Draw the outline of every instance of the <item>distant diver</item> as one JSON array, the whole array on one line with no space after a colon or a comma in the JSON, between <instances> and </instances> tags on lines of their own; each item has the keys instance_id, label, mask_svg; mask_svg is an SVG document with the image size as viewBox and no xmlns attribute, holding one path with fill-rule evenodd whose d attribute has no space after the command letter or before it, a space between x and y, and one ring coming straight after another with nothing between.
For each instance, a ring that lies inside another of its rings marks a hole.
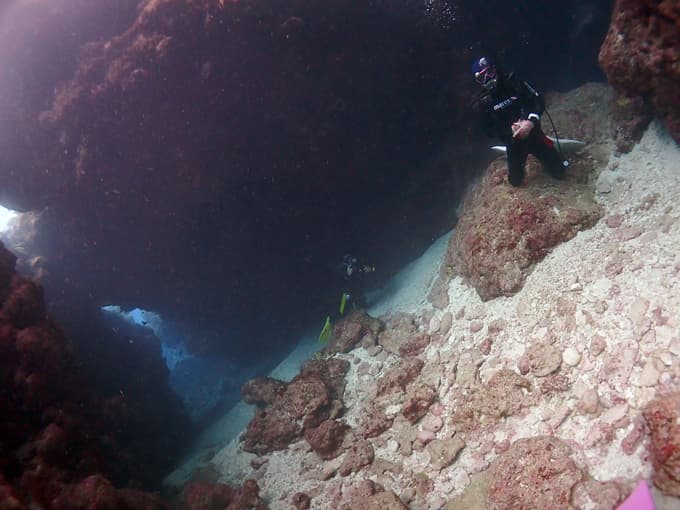
<instances>
[{"instance_id":1,"label":"distant diver","mask_svg":"<svg viewBox=\"0 0 680 510\"><path fill-rule=\"evenodd\" d=\"M360 263L356 257L347 253L343 258L341 265L341 271L344 282L340 305L340 315L343 315L347 304L350 304L352 308L358 307L362 308L366 306L364 285L365 279L363 275L374 272L376 267Z\"/></svg>"},{"instance_id":2,"label":"distant diver","mask_svg":"<svg viewBox=\"0 0 680 510\"><path fill-rule=\"evenodd\" d=\"M508 181L513 186L520 186L524 180L526 159L529 154L535 155L554 178L563 180L568 162L562 155L558 138L556 143L545 135L541 128L540 119L545 109L544 98L528 83L517 78L512 72L505 74L500 71L491 57L482 57L473 61L472 70L476 82L483 87L482 93L474 102L480 116L483 131L490 137L500 138L505 145L508 161Z\"/></svg>"},{"instance_id":3,"label":"distant diver","mask_svg":"<svg viewBox=\"0 0 680 510\"><path fill-rule=\"evenodd\" d=\"M364 308L366 306L365 295L365 275L375 271L375 267L370 265L360 263L356 257L350 254L345 254L339 267L341 279L341 294L337 312L332 315L337 318L344 316L348 309ZM330 338L332 334L332 322L331 315L328 314L318 338L320 342L327 342Z\"/></svg>"}]
</instances>

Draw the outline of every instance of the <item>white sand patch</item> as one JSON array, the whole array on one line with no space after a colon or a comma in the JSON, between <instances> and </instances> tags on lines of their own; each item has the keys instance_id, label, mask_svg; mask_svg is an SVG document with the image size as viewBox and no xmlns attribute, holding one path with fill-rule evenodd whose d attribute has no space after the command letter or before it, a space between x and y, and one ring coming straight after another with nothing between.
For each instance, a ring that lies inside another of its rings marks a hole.
<instances>
[{"instance_id":1,"label":"white sand patch","mask_svg":"<svg viewBox=\"0 0 680 510\"><path fill-rule=\"evenodd\" d=\"M420 311L424 308L432 308L427 300L427 296L436 278L452 232L448 232L435 241L422 256L412 262L403 269L388 282L383 289L369 294L369 302L376 303L367 310L370 315L376 317L387 313L402 312L410 313Z\"/></svg>"}]
</instances>

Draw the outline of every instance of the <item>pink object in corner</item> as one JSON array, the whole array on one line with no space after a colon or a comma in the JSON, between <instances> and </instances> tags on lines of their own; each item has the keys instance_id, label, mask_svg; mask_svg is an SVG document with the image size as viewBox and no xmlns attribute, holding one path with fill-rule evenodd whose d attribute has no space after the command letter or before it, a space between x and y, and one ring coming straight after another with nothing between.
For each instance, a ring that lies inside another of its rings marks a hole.
<instances>
[{"instance_id":1,"label":"pink object in corner","mask_svg":"<svg viewBox=\"0 0 680 510\"><path fill-rule=\"evenodd\" d=\"M616 510L655 510L654 503L647 484L643 479L629 496Z\"/></svg>"}]
</instances>

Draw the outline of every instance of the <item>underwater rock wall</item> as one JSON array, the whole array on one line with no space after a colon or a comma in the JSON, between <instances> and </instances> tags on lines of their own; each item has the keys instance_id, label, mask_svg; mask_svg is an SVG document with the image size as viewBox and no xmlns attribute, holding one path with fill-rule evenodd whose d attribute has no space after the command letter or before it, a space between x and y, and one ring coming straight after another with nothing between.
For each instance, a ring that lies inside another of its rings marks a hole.
<instances>
[{"instance_id":1,"label":"underwater rock wall","mask_svg":"<svg viewBox=\"0 0 680 510\"><path fill-rule=\"evenodd\" d=\"M0 424L0 507L16 510L27 508L65 509L90 508L94 500L107 501L111 508L162 508L158 497L135 490L116 490L111 482L136 487L154 485L172 460L173 446L160 451L154 449L168 446L157 442L153 435L167 436L173 422L165 421L163 429L150 430L138 413L143 405L137 397L130 398L122 391L103 398L86 382L62 329L47 313L39 284L15 274L15 257L0 244L0 406L2 413ZM170 417L165 409L156 407L157 418ZM152 413L148 406L142 411Z\"/></svg>"},{"instance_id":2,"label":"underwater rock wall","mask_svg":"<svg viewBox=\"0 0 680 510\"><path fill-rule=\"evenodd\" d=\"M654 110L664 121L667 129L680 144L680 69L677 64L680 57L680 9L677 2L672 0L657 1L645 0L617 0L614 11L610 28L599 55L599 61L613 87L624 96L630 98L641 97L653 106Z\"/></svg>"},{"instance_id":3,"label":"underwater rock wall","mask_svg":"<svg viewBox=\"0 0 680 510\"><path fill-rule=\"evenodd\" d=\"M563 20L549 15L553 7L537 1L528 13L497 0L484 7L435 2L427 13L421 1L367 4L349 0L330 7L303 0L273 4L259 0L234 2L174 0L146 2L128 23L131 2L120 0L116 36L102 30L102 41L83 43L76 60L69 53L69 74L41 62L39 91L30 74L15 77L29 91L16 99L22 108L12 108L18 134L0 153L3 166L11 170L2 182L2 198L18 208L45 209L37 223L37 234L26 246L32 253L48 255L46 287L50 299L67 279L99 303L149 309L190 327L193 350L227 356L260 357L264 351L275 358L286 347L267 338L295 338L313 311L321 319L337 298L329 268L348 250L384 259L375 275L383 279L455 222L455 202L486 155L470 122L470 99L476 87L468 75L472 41L496 48L523 48L528 54L507 56L538 63L531 72L552 80L569 40L569 8L558 11ZM28 45L22 63L27 66L33 46ZM446 137L454 141L442 149Z\"/></svg>"}]
</instances>

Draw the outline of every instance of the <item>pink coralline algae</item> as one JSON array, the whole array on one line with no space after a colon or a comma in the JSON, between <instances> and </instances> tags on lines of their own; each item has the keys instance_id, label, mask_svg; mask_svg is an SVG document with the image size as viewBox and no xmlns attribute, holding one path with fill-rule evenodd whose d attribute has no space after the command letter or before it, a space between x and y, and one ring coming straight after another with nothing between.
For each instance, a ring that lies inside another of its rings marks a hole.
<instances>
[{"instance_id":1,"label":"pink coralline algae","mask_svg":"<svg viewBox=\"0 0 680 510\"><path fill-rule=\"evenodd\" d=\"M623 486L615 482L602 482L595 480L587 480L578 483L573 490L573 503L576 508L583 509L587 508L593 510L611 510L615 508L624 500L628 490Z\"/></svg>"},{"instance_id":2,"label":"pink coralline algae","mask_svg":"<svg viewBox=\"0 0 680 510\"><path fill-rule=\"evenodd\" d=\"M519 374L507 369L502 369L493 375L487 384L474 386L469 394L459 396L451 419L456 430L465 431L471 431L476 430L483 426L495 423L503 417L515 415L534 403L534 398L528 392L531 388L530 382Z\"/></svg>"},{"instance_id":3,"label":"pink coralline algae","mask_svg":"<svg viewBox=\"0 0 680 510\"><path fill-rule=\"evenodd\" d=\"M380 332L378 339L378 343L387 351L394 354L401 355L400 348L408 341L412 338L417 335L417 329L414 316L410 314L398 313L388 317L386 321L384 330Z\"/></svg>"},{"instance_id":4,"label":"pink coralline algae","mask_svg":"<svg viewBox=\"0 0 680 510\"><path fill-rule=\"evenodd\" d=\"M190 482L184 489L181 496L182 508L186 510L267 510L267 505L259 496L259 486L255 480L246 480L240 488L235 489L228 485L220 483L211 483L198 481Z\"/></svg>"},{"instance_id":5,"label":"pink coralline algae","mask_svg":"<svg viewBox=\"0 0 680 510\"><path fill-rule=\"evenodd\" d=\"M559 439L551 436L538 436L517 441L504 453L493 462L491 469L491 482L488 489L489 510L520 510L533 508L540 509L565 509L570 507L572 489L582 479L583 475L570 456L572 452L569 446Z\"/></svg>"},{"instance_id":6,"label":"pink coralline algae","mask_svg":"<svg viewBox=\"0 0 680 510\"><path fill-rule=\"evenodd\" d=\"M350 426L337 420L326 420L315 428L307 428L304 433L305 438L315 452L323 459L327 460L332 459L338 456L342 453L341 446L346 433Z\"/></svg>"},{"instance_id":7,"label":"pink coralline algae","mask_svg":"<svg viewBox=\"0 0 680 510\"><path fill-rule=\"evenodd\" d=\"M492 163L475 191L468 195L455 234L450 241L444 264L462 275L477 291L483 300L512 295L521 289L527 275L536 263L542 260L553 247L574 237L579 231L592 227L602 215L601 207L595 202L592 192L579 184L567 181L560 184L560 192L556 193L544 176L527 177L532 179L531 185L519 188L511 188L505 181L507 163L503 160L497 160ZM537 171L529 165L528 176Z\"/></svg>"},{"instance_id":8,"label":"pink coralline algae","mask_svg":"<svg viewBox=\"0 0 680 510\"><path fill-rule=\"evenodd\" d=\"M125 397L104 401L91 390L79 372L75 357L62 330L46 312L41 286L16 274L14 270L15 257L0 244L0 406L2 413L0 424L0 471L13 474L9 480L0 474L0 508L15 510L37 507L53 510L89 510L97 508L124 508L132 510L159 510L168 508L159 497L141 491L116 488L111 481L118 474L127 472L130 477L145 474L133 466L134 454L117 439L114 427L130 428L126 417Z\"/></svg>"},{"instance_id":9,"label":"pink coralline algae","mask_svg":"<svg viewBox=\"0 0 680 510\"><path fill-rule=\"evenodd\" d=\"M324 351L330 354L339 353L347 353L357 345L366 335L370 335L375 338L383 328L383 323L377 319L360 310L356 310L351 313L334 325L332 337Z\"/></svg>"},{"instance_id":10,"label":"pink coralline algae","mask_svg":"<svg viewBox=\"0 0 680 510\"><path fill-rule=\"evenodd\" d=\"M306 430L318 427L326 420L335 418L342 410L342 395L344 391L344 375L350 366L346 360L331 359L326 361L314 360L306 363L298 375L280 391L275 393L272 405L258 411L248 426L242 438L242 446L245 451L262 454L275 450L285 449L293 441L302 437ZM312 438L319 439L319 448L326 453L321 444L321 435L310 432ZM334 436L340 430L335 426Z\"/></svg>"},{"instance_id":11,"label":"pink coralline algae","mask_svg":"<svg viewBox=\"0 0 680 510\"><path fill-rule=\"evenodd\" d=\"M422 333L411 337L404 341L399 347L399 354L404 357L409 357L416 356L422 353L430 343L431 339L430 335Z\"/></svg>"},{"instance_id":12,"label":"pink coralline algae","mask_svg":"<svg viewBox=\"0 0 680 510\"><path fill-rule=\"evenodd\" d=\"M369 405L362 414L360 430L364 438L369 438L376 437L380 435L391 427L393 422L393 418L389 417L381 407L376 405Z\"/></svg>"},{"instance_id":13,"label":"pink coralline algae","mask_svg":"<svg viewBox=\"0 0 680 510\"><path fill-rule=\"evenodd\" d=\"M607 36L600 50L599 61L606 74L611 85L623 94L623 101L635 100L640 96L653 105L654 109L664 120L671 135L680 143L680 96L677 85L680 81L680 69L677 65L680 55L680 12L675 1L629 0L617 0Z\"/></svg>"},{"instance_id":14,"label":"pink coralline algae","mask_svg":"<svg viewBox=\"0 0 680 510\"><path fill-rule=\"evenodd\" d=\"M265 407L273 404L277 397L282 393L286 386L284 382L278 380L270 377L259 377L249 381L242 387L241 392L243 399L246 403Z\"/></svg>"},{"instance_id":15,"label":"pink coralline algae","mask_svg":"<svg viewBox=\"0 0 680 510\"><path fill-rule=\"evenodd\" d=\"M392 491L388 491L384 492L379 492L367 498L359 498L355 501L353 500L347 510L408 510L408 508Z\"/></svg>"},{"instance_id":16,"label":"pink coralline algae","mask_svg":"<svg viewBox=\"0 0 680 510\"><path fill-rule=\"evenodd\" d=\"M270 407L257 413L250 423L243 437L243 450L251 452L261 454L274 450L286 448L293 440L298 438L304 432L303 421L309 426L315 426L320 423L330 404L330 398L328 389L321 378L312 375L294 378L281 395Z\"/></svg>"},{"instance_id":17,"label":"pink coralline algae","mask_svg":"<svg viewBox=\"0 0 680 510\"><path fill-rule=\"evenodd\" d=\"M653 479L656 486L664 492L680 498L680 392L674 392L659 397L649 403L644 410L643 414L650 434L650 451L654 472Z\"/></svg>"},{"instance_id":18,"label":"pink coralline algae","mask_svg":"<svg viewBox=\"0 0 680 510\"><path fill-rule=\"evenodd\" d=\"M377 392L379 396L393 392L399 392L404 390L408 384L415 380L422 370L424 366L424 362L418 358L408 358L397 365L388 372L381 378L377 382L378 388Z\"/></svg>"},{"instance_id":19,"label":"pink coralline algae","mask_svg":"<svg viewBox=\"0 0 680 510\"><path fill-rule=\"evenodd\" d=\"M346 476L354 472L358 472L364 467L372 463L374 459L374 449L372 443L366 440L360 440L352 444L352 445L346 452L339 470L340 476Z\"/></svg>"},{"instance_id":20,"label":"pink coralline algae","mask_svg":"<svg viewBox=\"0 0 680 510\"><path fill-rule=\"evenodd\" d=\"M408 419L411 423L415 423L426 414L436 397L436 392L432 387L425 385L418 385L409 392L402 408L402 413L404 417Z\"/></svg>"},{"instance_id":21,"label":"pink coralline algae","mask_svg":"<svg viewBox=\"0 0 680 510\"><path fill-rule=\"evenodd\" d=\"M100 475L92 475L75 484L66 486L59 496L50 502L49 508L53 510L93 510L124 509L155 510L164 510L168 507L156 496L149 495L137 490L125 489L116 489L111 482Z\"/></svg>"}]
</instances>

